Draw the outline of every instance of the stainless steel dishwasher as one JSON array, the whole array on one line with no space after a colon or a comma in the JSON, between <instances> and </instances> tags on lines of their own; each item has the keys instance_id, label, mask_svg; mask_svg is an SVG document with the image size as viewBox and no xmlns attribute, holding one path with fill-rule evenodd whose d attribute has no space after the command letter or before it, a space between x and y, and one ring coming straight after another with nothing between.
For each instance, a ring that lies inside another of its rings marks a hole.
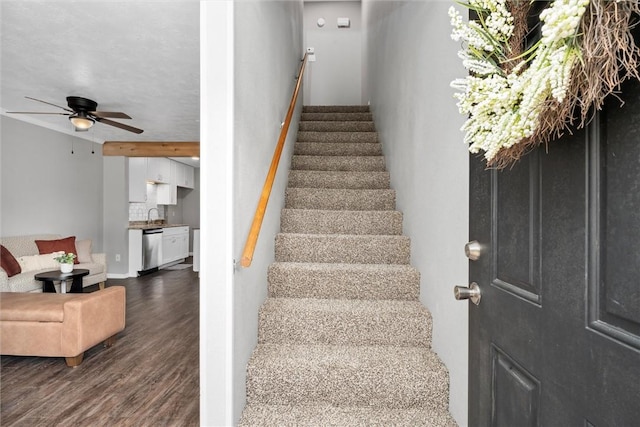
<instances>
[{"instance_id":1,"label":"stainless steel dishwasher","mask_svg":"<svg viewBox=\"0 0 640 427\"><path fill-rule=\"evenodd\" d=\"M156 270L160 264L162 259L162 228L155 228L151 229L144 229L142 235L142 271L139 273L145 273Z\"/></svg>"}]
</instances>

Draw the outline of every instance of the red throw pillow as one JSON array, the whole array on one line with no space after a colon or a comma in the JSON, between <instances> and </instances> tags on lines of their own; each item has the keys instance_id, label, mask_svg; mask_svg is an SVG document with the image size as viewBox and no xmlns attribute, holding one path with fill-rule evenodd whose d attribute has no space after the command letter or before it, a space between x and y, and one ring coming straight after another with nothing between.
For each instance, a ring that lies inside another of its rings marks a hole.
<instances>
[{"instance_id":1,"label":"red throw pillow","mask_svg":"<svg viewBox=\"0 0 640 427\"><path fill-rule=\"evenodd\" d=\"M72 253L76 255L76 258L74 258L74 264L78 264L79 262L77 255L77 252L75 244L76 236L71 236L66 238L55 240L34 240L37 246L40 254L46 254L55 252L59 251L63 251L66 253Z\"/></svg>"},{"instance_id":2,"label":"red throw pillow","mask_svg":"<svg viewBox=\"0 0 640 427\"><path fill-rule=\"evenodd\" d=\"M13 255L4 246L0 245L0 250L1 266L7 273L8 277L11 277L22 272L19 264Z\"/></svg>"}]
</instances>

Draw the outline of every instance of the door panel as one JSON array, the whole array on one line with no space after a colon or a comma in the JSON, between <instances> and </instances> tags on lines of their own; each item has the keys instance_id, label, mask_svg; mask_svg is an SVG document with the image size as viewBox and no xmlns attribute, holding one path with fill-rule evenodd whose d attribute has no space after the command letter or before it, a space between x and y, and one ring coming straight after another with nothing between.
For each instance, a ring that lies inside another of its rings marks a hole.
<instances>
[{"instance_id":1,"label":"door panel","mask_svg":"<svg viewBox=\"0 0 640 427\"><path fill-rule=\"evenodd\" d=\"M470 305L469 425L476 426L637 426L640 419L640 219L640 83L631 80L622 88L623 108L614 98L586 129L576 131L530 153L511 169L503 171L486 170L482 159L472 158L470 168L470 239L479 241L484 247L480 260L469 263L469 279L480 286L483 297L479 306Z\"/></svg>"},{"instance_id":2,"label":"door panel","mask_svg":"<svg viewBox=\"0 0 640 427\"><path fill-rule=\"evenodd\" d=\"M616 101L610 101L606 116L606 126L596 130L591 149L589 197L591 201L591 214L590 234L594 242L602 242L602 245L594 244L589 247L590 276L589 285L589 324L591 328L614 339L618 339L636 348L640 348L640 235L640 178L640 120L629 120L629 117L640 117L640 102L632 102L626 105L624 110L616 107ZM640 85L628 85L627 92L632 99L640 98ZM597 134L602 134L603 138L597 138Z\"/></svg>"},{"instance_id":3,"label":"door panel","mask_svg":"<svg viewBox=\"0 0 640 427\"><path fill-rule=\"evenodd\" d=\"M540 303L539 282L539 247L540 235L539 220L540 216L539 191L540 172L538 159L539 153L529 156L521 168L516 168L492 175L493 189L492 193L493 225L493 239L497 244L492 247L501 249L493 254L495 261L494 285L534 303Z\"/></svg>"},{"instance_id":4,"label":"door panel","mask_svg":"<svg viewBox=\"0 0 640 427\"><path fill-rule=\"evenodd\" d=\"M518 426L527 427L533 427L537 425L539 406L540 385L538 380L496 346L492 346L492 394L493 398L492 417L492 425L508 427Z\"/></svg>"}]
</instances>

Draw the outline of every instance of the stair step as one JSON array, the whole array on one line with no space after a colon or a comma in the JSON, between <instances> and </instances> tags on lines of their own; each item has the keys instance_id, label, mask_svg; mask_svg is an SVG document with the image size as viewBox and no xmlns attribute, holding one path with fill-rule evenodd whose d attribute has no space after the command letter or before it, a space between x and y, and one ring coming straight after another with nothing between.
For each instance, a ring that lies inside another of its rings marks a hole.
<instances>
[{"instance_id":1,"label":"stair step","mask_svg":"<svg viewBox=\"0 0 640 427\"><path fill-rule=\"evenodd\" d=\"M373 121L373 115L369 112L302 112L300 121Z\"/></svg>"},{"instance_id":2,"label":"stair step","mask_svg":"<svg viewBox=\"0 0 640 427\"><path fill-rule=\"evenodd\" d=\"M298 131L332 132L375 132L375 127L373 121L300 121Z\"/></svg>"},{"instance_id":3,"label":"stair step","mask_svg":"<svg viewBox=\"0 0 640 427\"><path fill-rule=\"evenodd\" d=\"M370 108L366 105L304 105L303 108L303 113L326 112L369 112Z\"/></svg>"},{"instance_id":4,"label":"stair step","mask_svg":"<svg viewBox=\"0 0 640 427\"><path fill-rule=\"evenodd\" d=\"M362 172L358 171L293 170L292 170L290 170L288 177L288 187L303 188L322 188L365 189L390 189L390 176L388 172L384 171L366 171Z\"/></svg>"},{"instance_id":5,"label":"stair step","mask_svg":"<svg viewBox=\"0 0 640 427\"><path fill-rule=\"evenodd\" d=\"M281 212L281 221L280 230L284 233L325 234L375 235L401 235L403 215L398 211L361 211L289 209L284 208Z\"/></svg>"},{"instance_id":6,"label":"stair step","mask_svg":"<svg viewBox=\"0 0 640 427\"><path fill-rule=\"evenodd\" d=\"M278 233L275 239L275 259L279 262L343 263L368 264L410 264L410 240L407 236L361 235L329 235Z\"/></svg>"},{"instance_id":7,"label":"stair step","mask_svg":"<svg viewBox=\"0 0 640 427\"><path fill-rule=\"evenodd\" d=\"M305 156L295 155L292 157L291 170L311 170L334 171L385 171L384 156Z\"/></svg>"},{"instance_id":8,"label":"stair step","mask_svg":"<svg viewBox=\"0 0 640 427\"><path fill-rule=\"evenodd\" d=\"M420 347L430 347L432 322L430 314L419 301L383 300L327 299L277 298L267 298L260 311L258 338L259 343L281 344L363 345L368 346L382 345Z\"/></svg>"},{"instance_id":9,"label":"stair step","mask_svg":"<svg viewBox=\"0 0 640 427\"><path fill-rule=\"evenodd\" d=\"M355 143L341 142L337 143L323 142L296 142L294 146L294 154L299 155L341 156L378 156L383 154L381 143L365 143L359 142Z\"/></svg>"},{"instance_id":10,"label":"stair step","mask_svg":"<svg viewBox=\"0 0 640 427\"><path fill-rule=\"evenodd\" d=\"M326 132L304 131L298 131L297 138L297 142L347 142L374 143L379 142L377 132Z\"/></svg>"},{"instance_id":11,"label":"stair step","mask_svg":"<svg viewBox=\"0 0 640 427\"><path fill-rule=\"evenodd\" d=\"M419 299L420 283L420 274L415 268L409 265L375 264L335 264L280 262L270 264L268 271L269 295L275 297L318 298L407 300L415 300Z\"/></svg>"},{"instance_id":12,"label":"stair step","mask_svg":"<svg viewBox=\"0 0 640 427\"><path fill-rule=\"evenodd\" d=\"M258 344L248 364L247 371L247 404L277 404L300 405L322 402L341 407L356 406L392 408L417 408L446 411L448 404L448 374L442 363L432 351L423 347L367 346L350 346Z\"/></svg>"},{"instance_id":13,"label":"stair step","mask_svg":"<svg viewBox=\"0 0 640 427\"><path fill-rule=\"evenodd\" d=\"M395 210L395 191L390 189L376 189L372 190L352 189L327 189L305 188L287 188L285 191L285 208L308 209L339 210Z\"/></svg>"},{"instance_id":14,"label":"stair step","mask_svg":"<svg viewBox=\"0 0 640 427\"><path fill-rule=\"evenodd\" d=\"M375 427L398 426L427 427L457 427L456 423L446 410L432 410L412 408L402 409L394 409L379 407L338 407L326 404L319 404L299 406L282 405L252 404L246 406L238 425L240 427L262 427L285 426L314 427L323 426Z\"/></svg>"}]
</instances>

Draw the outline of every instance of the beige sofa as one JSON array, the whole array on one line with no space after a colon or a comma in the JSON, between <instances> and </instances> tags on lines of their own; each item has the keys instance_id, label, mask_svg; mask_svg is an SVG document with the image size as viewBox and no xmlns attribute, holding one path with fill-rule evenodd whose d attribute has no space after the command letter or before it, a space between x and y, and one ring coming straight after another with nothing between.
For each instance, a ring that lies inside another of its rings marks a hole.
<instances>
[{"instance_id":1,"label":"beige sofa","mask_svg":"<svg viewBox=\"0 0 640 427\"><path fill-rule=\"evenodd\" d=\"M33 270L23 271L9 278L7 273L4 269L0 268L0 292L42 292L43 283L34 279L35 274L45 271L54 270L59 267L55 263L42 268ZM61 235L49 234L41 234L39 235L32 235L9 237L4 237L0 239L0 244L6 248L17 260L23 257L33 257L40 254L35 240L53 240L60 239ZM89 252L79 259L82 262L73 266L77 269L87 269L91 272L83 278L83 287L95 284L100 284L100 289L104 288L104 283L107 279L107 273L106 254L102 253L91 253L91 251L86 251ZM82 246L86 248L87 241L85 240ZM32 265L38 263L28 263Z\"/></svg>"},{"instance_id":2,"label":"beige sofa","mask_svg":"<svg viewBox=\"0 0 640 427\"><path fill-rule=\"evenodd\" d=\"M110 347L115 342L116 334L125 328L126 300L126 289L122 286L113 286L106 289L88 293L63 294L45 293L18 293L14 292L0 293L0 351L2 355L54 357L65 357L68 366L75 367L82 362L85 351L101 342Z\"/></svg>"}]
</instances>

